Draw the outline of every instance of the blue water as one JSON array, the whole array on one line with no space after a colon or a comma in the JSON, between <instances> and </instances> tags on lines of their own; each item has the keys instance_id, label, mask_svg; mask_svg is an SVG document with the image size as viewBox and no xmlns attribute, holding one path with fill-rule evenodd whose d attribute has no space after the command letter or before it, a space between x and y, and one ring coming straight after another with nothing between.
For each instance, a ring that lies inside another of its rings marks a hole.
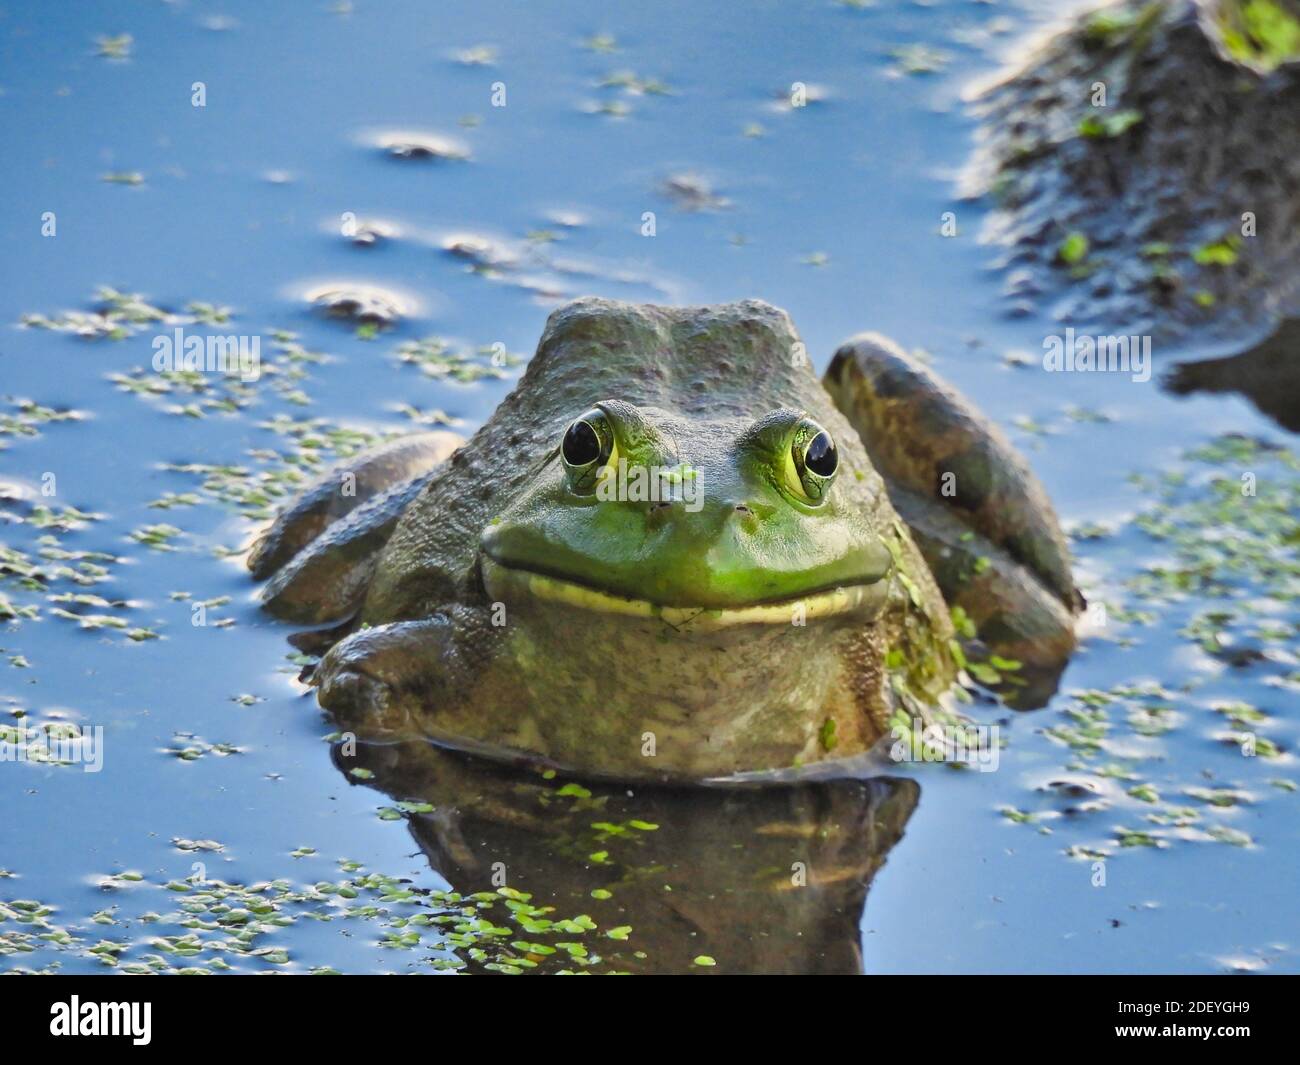
<instances>
[{"instance_id":1,"label":"blue water","mask_svg":"<svg viewBox=\"0 0 1300 1065\"><path fill-rule=\"evenodd\" d=\"M61 538L65 547L112 551L126 560L94 593L133 602L123 613L164 637L139 643L48 615L0 628L3 703L105 727L104 771L2 764L0 774L0 897L48 901L62 926L98 938L87 917L108 904L161 910L166 900L106 898L98 878L128 868L157 883L189 876L195 856L172 847L172 838L221 841L207 872L227 880L330 878L338 858L443 887L401 823L376 818L387 797L350 783L330 762L325 721L287 659L286 629L257 614L246 574L213 550L241 547L255 526L215 502L166 511L146 506L164 493L196 491L196 478L162 468L168 463L249 463L249 449L286 447L263 423L280 412L379 431L409 429L396 404L440 409L471 430L508 391L517 373L464 386L433 381L393 357L399 342L433 334L528 354L560 294L703 303L758 296L789 309L819 367L844 337L871 328L921 350L1023 446L1067 523L1123 522L1152 501L1128 477L1170 469L1184 450L1231 431L1282 442L1285 435L1240 397L1180 399L1118 375L1048 375L1035 367L1051 317L1008 319L999 310L1000 277L977 238L985 207L956 199L955 180L976 135L961 91L1025 52L1023 41L1063 12L1053 3L882 2L862 10L832 3L461 4L357 1L346 14L323 2L134 3L0 3L0 395L85 413L0 449L0 478L35 485L54 472L59 502L105 517ZM1073 661L1054 705L1026 716L987 706L976 715L1008 722L1010 742L994 775L920 769L921 802L871 889L860 928L867 971L1216 971L1236 965L1300 972L1299 798L1265 781L1298 776L1290 754L1259 768L1212 741L1212 698L1245 699L1271 712L1273 741L1295 748L1298 698L1274 665L1227 671L1176 633L1195 601L1141 631L1136 647L1095 639ZM1124 848L1095 888L1090 863L1061 854L1143 817L1136 801L1040 832L997 811L1035 808L1037 782L1061 773L1069 754L1040 734L1076 690L1144 679L1197 684L1144 780L1242 782L1259 801L1225 815L1254 845L1179 840L1165 849ZM311 404L295 405L263 382L247 410L192 419L114 387L106 375L150 363L153 325L120 342L18 327L21 315L88 308L97 285L113 285L175 310L196 299L234 308L233 333L296 332L304 347L331 355L301 385ZM371 340L309 311L303 292L327 283L362 283L405 294L416 307L398 327ZM412 964L377 949L373 937L321 923L287 931L295 966L368 971ZM1113 587L1163 549L1133 533L1076 548L1086 592ZM470 160L391 160L367 139L384 130L417 130L456 138ZM517 250L526 266L486 278L440 248L455 233L479 234ZM726 205L683 212L660 189L667 177L697 174ZM398 236L378 247L360 248L339 233L345 211L391 223ZM83 950L48 945L0 964L99 970ZM891 50L920 42L948 57L933 74L902 74ZM185 761L165 753L179 731L242 750ZM175 551L149 551L128 536L158 521L181 527ZM629 93L599 82L623 69L667 84L668 95ZM191 604L171 592L232 599L211 613L235 624L191 626ZM97 56L95 38L125 32L134 38L126 60ZM817 87L825 97L797 110L780 106L794 81ZM30 551L41 531L14 522L0 541ZM493 65L459 63L457 49L493 45ZM144 175L137 187L100 180L122 170ZM958 237L938 235L945 211L957 213ZM1105 412L1104 423L1070 418L1069 407ZM583 45L596 33L614 37L613 53ZM609 100L627 105L623 118L590 110ZM1008 367L1006 353L1025 352L1034 368ZM42 213L55 212L57 236L42 236ZM192 83L202 81L207 106L191 106ZM491 106L495 82L504 83L506 107ZM655 212L655 236L642 236L644 212ZM551 244L527 241L536 229L559 235ZM13 601L41 601L0 581ZM1026 417L1049 432L1016 429Z\"/></svg>"}]
</instances>

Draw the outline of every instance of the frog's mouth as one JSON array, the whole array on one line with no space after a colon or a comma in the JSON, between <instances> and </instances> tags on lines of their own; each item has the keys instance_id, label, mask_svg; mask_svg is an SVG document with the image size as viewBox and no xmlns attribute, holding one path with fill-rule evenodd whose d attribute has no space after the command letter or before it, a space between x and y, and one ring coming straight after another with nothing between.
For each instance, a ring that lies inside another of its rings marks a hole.
<instances>
[{"instance_id":1,"label":"frog's mouth","mask_svg":"<svg viewBox=\"0 0 1300 1065\"><path fill-rule=\"evenodd\" d=\"M499 601L527 598L599 613L662 621L676 630L709 631L745 625L795 625L847 615L868 619L877 615L887 601L890 583L889 579L810 590L796 597L724 608L682 605L669 606L603 590L568 577L505 565L484 553L481 557L481 573L489 598Z\"/></svg>"}]
</instances>

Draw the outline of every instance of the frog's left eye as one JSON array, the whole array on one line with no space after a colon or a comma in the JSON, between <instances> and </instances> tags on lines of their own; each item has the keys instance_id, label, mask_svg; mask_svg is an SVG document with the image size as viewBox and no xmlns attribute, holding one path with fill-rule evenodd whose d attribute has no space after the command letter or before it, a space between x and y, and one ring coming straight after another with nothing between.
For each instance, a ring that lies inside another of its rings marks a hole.
<instances>
[{"instance_id":1,"label":"frog's left eye","mask_svg":"<svg viewBox=\"0 0 1300 1065\"><path fill-rule=\"evenodd\" d=\"M579 420L571 424L565 433L562 444L562 457L566 464L572 466L585 466L599 459L602 450L600 436L589 421Z\"/></svg>"},{"instance_id":2,"label":"frog's left eye","mask_svg":"<svg viewBox=\"0 0 1300 1065\"><path fill-rule=\"evenodd\" d=\"M609 461L615 449L614 434L608 418L600 408L593 408L571 422L566 429L560 445L560 455L575 489L581 491L589 490L594 484L599 472Z\"/></svg>"},{"instance_id":3,"label":"frog's left eye","mask_svg":"<svg viewBox=\"0 0 1300 1065\"><path fill-rule=\"evenodd\" d=\"M802 418L797 424L791 438L787 478L790 488L805 501L816 504L823 500L838 470L839 462L837 448L829 432L812 419Z\"/></svg>"}]
</instances>

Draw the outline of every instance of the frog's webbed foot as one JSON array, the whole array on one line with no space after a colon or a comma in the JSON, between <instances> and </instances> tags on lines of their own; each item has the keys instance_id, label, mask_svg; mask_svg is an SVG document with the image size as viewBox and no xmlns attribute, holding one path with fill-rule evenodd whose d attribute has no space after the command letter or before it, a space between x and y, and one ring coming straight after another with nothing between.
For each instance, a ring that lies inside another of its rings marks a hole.
<instances>
[{"instance_id":1,"label":"frog's webbed foot","mask_svg":"<svg viewBox=\"0 0 1300 1065\"><path fill-rule=\"evenodd\" d=\"M959 394L885 337L863 333L839 348L823 381L834 402L859 434L874 466L883 475L893 504L911 530L949 605L960 606L975 623L981 639L998 653L1037 667L1060 668L1075 645L1075 616L1084 604L1071 576L1068 547L1046 493L1023 458L1002 433Z\"/></svg>"},{"instance_id":2,"label":"frog's webbed foot","mask_svg":"<svg viewBox=\"0 0 1300 1065\"><path fill-rule=\"evenodd\" d=\"M261 596L273 615L308 625L344 619L357 610L370 583L375 561L405 508L426 485L434 470L463 441L456 434L440 431L409 436L371 450L317 479L286 509L252 547L247 565L255 578L271 578Z\"/></svg>"}]
</instances>

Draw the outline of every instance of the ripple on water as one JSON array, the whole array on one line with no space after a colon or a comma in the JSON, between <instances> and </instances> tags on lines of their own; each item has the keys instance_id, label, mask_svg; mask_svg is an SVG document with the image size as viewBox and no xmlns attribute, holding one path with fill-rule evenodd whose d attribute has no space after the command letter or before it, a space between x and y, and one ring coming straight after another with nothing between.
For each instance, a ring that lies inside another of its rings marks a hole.
<instances>
[{"instance_id":1,"label":"ripple on water","mask_svg":"<svg viewBox=\"0 0 1300 1065\"><path fill-rule=\"evenodd\" d=\"M445 135L427 131L401 130L369 131L362 135L363 142L377 148L390 157L403 160L431 160L468 161L471 157L470 150L463 142Z\"/></svg>"},{"instance_id":2,"label":"ripple on water","mask_svg":"<svg viewBox=\"0 0 1300 1065\"><path fill-rule=\"evenodd\" d=\"M360 217L353 212L345 212L336 219L328 219L323 226L327 231L339 234L355 246L367 248L374 247L396 240L403 235L402 230L397 224L383 219Z\"/></svg>"},{"instance_id":3,"label":"ripple on water","mask_svg":"<svg viewBox=\"0 0 1300 1065\"><path fill-rule=\"evenodd\" d=\"M421 304L414 296L378 286L359 282L340 281L317 284L304 289L303 296L313 309L328 318L343 320L356 325L380 329L390 328L421 312Z\"/></svg>"}]
</instances>

